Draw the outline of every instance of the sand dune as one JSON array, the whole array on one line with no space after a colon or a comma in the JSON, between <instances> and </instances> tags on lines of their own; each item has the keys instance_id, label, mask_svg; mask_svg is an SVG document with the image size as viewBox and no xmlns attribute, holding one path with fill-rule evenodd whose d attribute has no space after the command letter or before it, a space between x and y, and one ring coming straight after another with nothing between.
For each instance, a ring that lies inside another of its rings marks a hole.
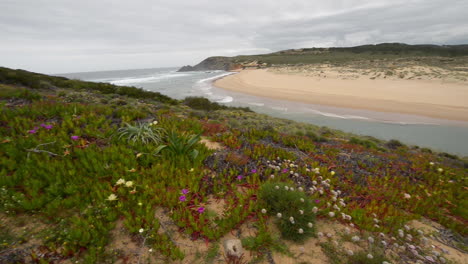
<instances>
[{"instance_id":1,"label":"sand dune","mask_svg":"<svg viewBox=\"0 0 468 264\"><path fill-rule=\"evenodd\" d=\"M396 80L360 78L350 80L343 79L330 75L319 78L296 75L274 73L264 69L258 70L244 70L237 74L228 76L216 81L215 86L224 89L260 96L309 103L335 106L339 107L410 114L453 120L468 121L468 83L445 82L440 80Z\"/></svg>"}]
</instances>

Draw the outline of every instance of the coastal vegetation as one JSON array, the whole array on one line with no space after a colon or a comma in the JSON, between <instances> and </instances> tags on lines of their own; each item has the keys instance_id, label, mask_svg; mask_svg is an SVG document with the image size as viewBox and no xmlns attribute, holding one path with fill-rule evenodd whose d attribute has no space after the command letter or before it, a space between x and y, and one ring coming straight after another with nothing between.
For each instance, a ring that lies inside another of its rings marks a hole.
<instances>
[{"instance_id":1,"label":"coastal vegetation","mask_svg":"<svg viewBox=\"0 0 468 264\"><path fill-rule=\"evenodd\" d=\"M466 66L466 58L468 55L468 45L446 45L442 46L432 45L411 45L399 43L383 43L374 45L365 45L353 47L331 48L306 48L285 50L267 54L253 55L242 55L231 57L212 57L208 58L194 66L184 66L179 71L229 70L248 67L255 67L320 64L327 63L335 66L340 65L356 64L361 61L365 61L364 65L371 63L402 61L407 62L417 62L422 65L435 66L453 65L458 66ZM388 71L388 75L393 75L393 71Z\"/></svg>"},{"instance_id":2,"label":"coastal vegetation","mask_svg":"<svg viewBox=\"0 0 468 264\"><path fill-rule=\"evenodd\" d=\"M394 140L388 142L322 127L269 117L246 109L230 108L199 98L189 98L179 101L158 93L101 83L84 82L0 67L0 263L162 263L211 263L215 262L250 263L324 262L337 263L446 263L466 260L468 227L467 159L406 145ZM228 256L220 243L233 238L241 239L245 252L237 259Z\"/></svg>"}]
</instances>

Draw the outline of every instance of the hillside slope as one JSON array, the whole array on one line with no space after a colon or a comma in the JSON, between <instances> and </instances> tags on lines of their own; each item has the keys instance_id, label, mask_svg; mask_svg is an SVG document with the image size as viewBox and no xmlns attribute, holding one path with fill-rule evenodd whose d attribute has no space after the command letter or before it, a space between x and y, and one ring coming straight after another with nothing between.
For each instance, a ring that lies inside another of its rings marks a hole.
<instances>
[{"instance_id":1,"label":"hillside slope","mask_svg":"<svg viewBox=\"0 0 468 264\"><path fill-rule=\"evenodd\" d=\"M404 145L394 140L386 142L367 137L361 137L322 127L269 117L243 109L226 108L202 98L190 98L180 101L135 88L85 82L2 68L0 72L0 242L0 263L299 263L445 263L449 260L460 263L467 259L467 190L468 162L452 155ZM232 238L244 254L228 257L224 242Z\"/></svg>"},{"instance_id":2,"label":"hillside slope","mask_svg":"<svg viewBox=\"0 0 468 264\"><path fill-rule=\"evenodd\" d=\"M405 58L408 59L417 59L434 57L449 58L455 57L468 56L468 45L412 45L397 43L384 43L373 45L365 45L353 47L333 48L311 48L295 49L280 51L268 54L227 57L211 57L206 59L194 66L184 66L178 71L194 71L217 70L230 70L240 68L248 64L252 64L260 66L264 64L268 65L301 64L328 63L346 63L361 60L388 60Z\"/></svg>"}]
</instances>

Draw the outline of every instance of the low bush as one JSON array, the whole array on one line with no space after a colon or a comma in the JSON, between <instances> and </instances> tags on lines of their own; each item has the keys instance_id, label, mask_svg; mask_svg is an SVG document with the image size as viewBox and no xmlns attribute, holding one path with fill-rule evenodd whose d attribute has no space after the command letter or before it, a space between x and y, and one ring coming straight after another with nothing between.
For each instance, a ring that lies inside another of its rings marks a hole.
<instances>
[{"instance_id":1,"label":"low bush","mask_svg":"<svg viewBox=\"0 0 468 264\"><path fill-rule=\"evenodd\" d=\"M404 144L397 140L393 139L389 141L385 144L388 148L393 149L397 149L397 148L405 146Z\"/></svg>"},{"instance_id":2,"label":"low bush","mask_svg":"<svg viewBox=\"0 0 468 264\"><path fill-rule=\"evenodd\" d=\"M311 199L303 192L297 190L293 187L284 183L274 183L270 182L262 185L259 194L259 198L263 203L267 213L277 219L276 223L283 237L283 238L299 242L315 235L315 214L312 212L313 206Z\"/></svg>"},{"instance_id":3,"label":"low bush","mask_svg":"<svg viewBox=\"0 0 468 264\"><path fill-rule=\"evenodd\" d=\"M251 110L247 107L230 107L214 102L212 102L206 98L202 97L188 97L183 100L183 104L184 104L192 108L197 110L212 111L230 109L235 110L239 110L247 112L251 112Z\"/></svg>"}]
</instances>

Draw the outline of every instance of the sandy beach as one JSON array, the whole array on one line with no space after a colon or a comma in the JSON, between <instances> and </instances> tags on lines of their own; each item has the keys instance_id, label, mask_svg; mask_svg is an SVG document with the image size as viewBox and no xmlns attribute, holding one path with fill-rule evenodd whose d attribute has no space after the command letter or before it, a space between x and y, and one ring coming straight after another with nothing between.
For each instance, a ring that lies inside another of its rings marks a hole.
<instances>
[{"instance_id":1,"label":"sandy beach","mask_svg":"<svg viewBox=\"0 0 468 264\"><path fill-rule=\"evenodd\" d=\"M356 75L351 78L344 77L338 72L330 70L321 72L314 76L306 76L298 74L293 74L279 70L256 69L252 70L243 70L237 74L231 75L215 81L214 85L219 88L258 96L308 103L348 108L417 115L450 120L468 121L468 82L454 82L441 79L430 79L414 80L391 78L386 79L380 78L372 78L362 75Z\"/></svg>"}]
</instances>

